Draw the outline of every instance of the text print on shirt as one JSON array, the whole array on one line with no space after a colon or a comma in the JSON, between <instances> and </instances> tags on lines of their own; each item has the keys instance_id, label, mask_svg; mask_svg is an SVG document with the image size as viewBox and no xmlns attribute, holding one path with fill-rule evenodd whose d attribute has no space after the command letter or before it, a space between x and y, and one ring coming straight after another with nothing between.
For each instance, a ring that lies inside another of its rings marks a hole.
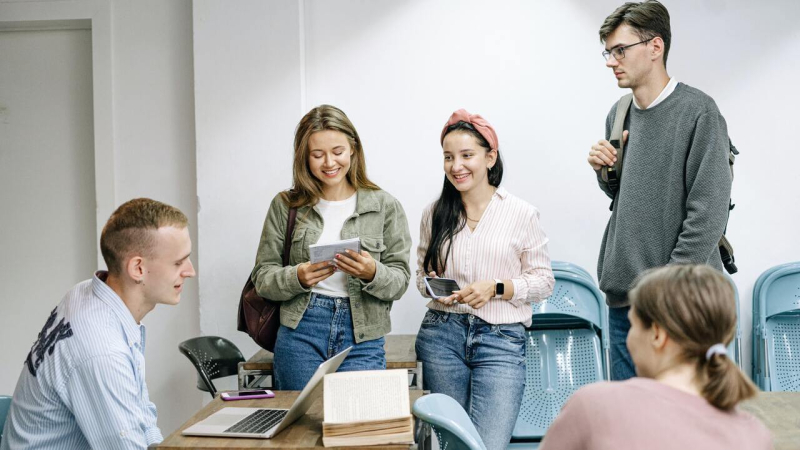
<instances>
[{"instance_id":1,"label":"text print on shirt","mask_svg":"<svg viewBox=\"0 0 800 450\"><path fill-rule=\"evenodd\" d=\"M62 318L52 331L48 333L48 331L53 325L57 315L56 308L54 308L32 347L26 359L27 366L31 374L35 377L38 368L42 362L46 351L48 355L52 355L56 343L61 340L72 336L73 332L69 322L65 322L65 318ZM35 363L33 360L34 354L36 358Z\"/></svg>"}]
</instances>

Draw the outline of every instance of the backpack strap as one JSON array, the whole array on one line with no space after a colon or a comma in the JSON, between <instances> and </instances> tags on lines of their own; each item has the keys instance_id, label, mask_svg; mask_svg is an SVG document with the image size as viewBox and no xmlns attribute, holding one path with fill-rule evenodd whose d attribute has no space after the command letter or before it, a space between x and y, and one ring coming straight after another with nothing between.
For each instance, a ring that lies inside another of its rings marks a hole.
<instances>
[{"instance_id":1,"label":"backpack strap","mask_svg":"<svg viewBox=\"0 0 800 450\"><path fill-rule=\"evenodd\" d=\"M728 218L726 221L726 226L722 236L718 244L720 254L725 270L731 274L737 273L738 269L735 263L734 251L732 246L727 238L725 234L727 231L727 223L730 216L730 211L734 209L735 205L729 199ZM729 167L731 174L731 181L734 177L734 172L733 168L736 156L739 152L729 139Z\"/></svg>"},{"instance_id":2,"label":"backpack strap","mask_svg":"<svg viewBox=\"0 0 800 450\"><path fill-rule=\"evenodd\" d=\"M631 93L620 98L617 105L615 118L609 141L617 152L617 159L613 166L603 166L601 169L601 178L607 185L611 192L615 197L619 189L623 165L624 157L623 130L626 117L631 105L633 94ZM613 209L613 200L610 209Z\"/></svg>"}]
</instances>

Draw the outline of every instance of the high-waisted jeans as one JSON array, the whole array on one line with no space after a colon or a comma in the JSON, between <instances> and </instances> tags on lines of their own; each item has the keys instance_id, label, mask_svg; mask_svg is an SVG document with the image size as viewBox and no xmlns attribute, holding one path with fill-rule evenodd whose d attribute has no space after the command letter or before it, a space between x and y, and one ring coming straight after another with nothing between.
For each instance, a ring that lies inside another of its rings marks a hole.
<instances>
[{"instance_id":1,"label":"high-waisted jeans","mask_svg":"<svg viewBox=\"0 0 800 450\"><path fill-rule=\"evenodd\" d=\"M423 379L424 389L448 395L458 401L467 412L488 449L493 450L507 448L518 415L525 385L525 337L523 324L492 325L473 315L442 312L430 310L425 315L417 337L416 350L418 358L423 364Z\"/></svg>"},{"instance_id":2,"label":"high-waisted jeans","mask_svg":"<svg viewBox=\"0 0 800 450\"><path fill-rule=\"evenodd\" d=\"M386 365L383 337L357 344L355 342L349 298L336 298L316 293L312 293L309 305L296 329L280 326L275 348L274 365L275 387L280 390L302 390L313 375L319 365L348 347L354 346L337 371L376 370L385 369Z\"/></svg>"}]
</instances>

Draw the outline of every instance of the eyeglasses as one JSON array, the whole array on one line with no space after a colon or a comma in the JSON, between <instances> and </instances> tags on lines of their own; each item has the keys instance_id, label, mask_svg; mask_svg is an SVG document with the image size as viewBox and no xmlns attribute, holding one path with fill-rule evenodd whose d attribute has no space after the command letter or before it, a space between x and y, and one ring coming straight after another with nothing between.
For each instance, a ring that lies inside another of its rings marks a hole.
<instances>
[{"instance_id":1,"label":"eyeglasses","mask_svg":"<svg viewBox=\"0 0 800 450\"><path fill-rule=\"evenodd\" d=\"M605 60L608 61L612 55L613 55L616 60L624 59L625 55L625 50L634 46L644 43L646 43L655 38L655 36L645 40L636 43L625 46L616 47L609 50L603 51L602 54Z\"/></svg>"}]
</instances>

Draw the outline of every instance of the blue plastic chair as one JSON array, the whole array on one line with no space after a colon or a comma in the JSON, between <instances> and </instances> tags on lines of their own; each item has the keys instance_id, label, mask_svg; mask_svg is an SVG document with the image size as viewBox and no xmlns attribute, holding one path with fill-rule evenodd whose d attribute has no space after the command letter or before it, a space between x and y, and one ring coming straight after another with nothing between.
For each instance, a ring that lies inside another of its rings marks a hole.
<instances>
[{"instance_id":1,"label":"blue plastic chair","mask_svg":"<svg viewBox=\"0 0 800 450\"><path fill-rule=\"evenodd\" d=\"M731 284L734 290L736 305L736 330L734 338L728 346L728 355L741 369L742 359L741 353L742 349L741 344L742 340L741 317L739 295L737 286L732 278L725 272L726 277Z\"/></svg>"},{"instance_id":2,"label":"blue plastic chair","mask_svg":"<svg viewBox=\"0 0 800 450\"><path fill-rule=\"evenodd\" d=\"M751 340L751 346L752 356L751 367L752 379L758 386L762 386L764 383L763 377L764 373L764 355L765 344L764 340L760 338L762 327L762 320L760 314L760 300L761 288L764 282L767 278L778 270L795 267L800 268L800 262L791 262L778 265L768 269L760 275L755 284L752 297L752 322L753 336Z\"/></svg>"},{"instance_id":3,"label":"blue plastic chair","mask_svg":"<svg viewBox=\"0 0 800 450\"><path fill-rule=\"evenodd\" d=\"M587 270L580 266L576 264L568 262L563 261L559 261L553 260L551 263L552 270L557 270L565 272L571 272L579 275L583 275L586 279L590 281L594 284L594 280L591 275Z\"/></svg>"},{"instance_id":4,"label":"blue plastic chair","mask_svg":"<svg viewBox=\"0 0 800 450\"><path fill-rule=\"evenodd\" d=\"M9 409L10 409L12 397L3 395L0 395L0 442L2 442L2 437L4 426L7 416Z\"/></svg>"},{"instance_id":5,"label":"blue plastic chair","mask_svg":"<svg viewBox=\"0 0 800 450\"><path fill-rule=\"evenodd\" d=\"M602 294L586 276L554 269L556 281L553 294L542 302L533 304L532 326L526 332L526 385L520 410L512 437L513 441L535 442L540 441L568 398L580 387L609 378L609 364L608 311Z\"/></svg>"},{"instance_id":6,"label":"blue plastic chair","mask_svg":"<svg viewBox=\"0 0 800 450\"><path fill-rule=\"evenodd\" d=\"M418 419L430 424L439 442L440 450L486 450L486 447L468 415L456 400L444 394L429 394L421 397L413 403L412 412Z\"/></svg>"},{"instance_id":7,"label":"blue plastic chair","mask_svg":"<svg viewBox=\"0 0 800 450\"><path fill-rule=\"evenodd\" d=\"M759 295L754 295L754 317L758 313L758 323L754 333L755 350L754 357L754 379L763 391L800 391L800 263L791 263L767 270L768 274L756 287Z\"/></svg>"}]
</instances>

